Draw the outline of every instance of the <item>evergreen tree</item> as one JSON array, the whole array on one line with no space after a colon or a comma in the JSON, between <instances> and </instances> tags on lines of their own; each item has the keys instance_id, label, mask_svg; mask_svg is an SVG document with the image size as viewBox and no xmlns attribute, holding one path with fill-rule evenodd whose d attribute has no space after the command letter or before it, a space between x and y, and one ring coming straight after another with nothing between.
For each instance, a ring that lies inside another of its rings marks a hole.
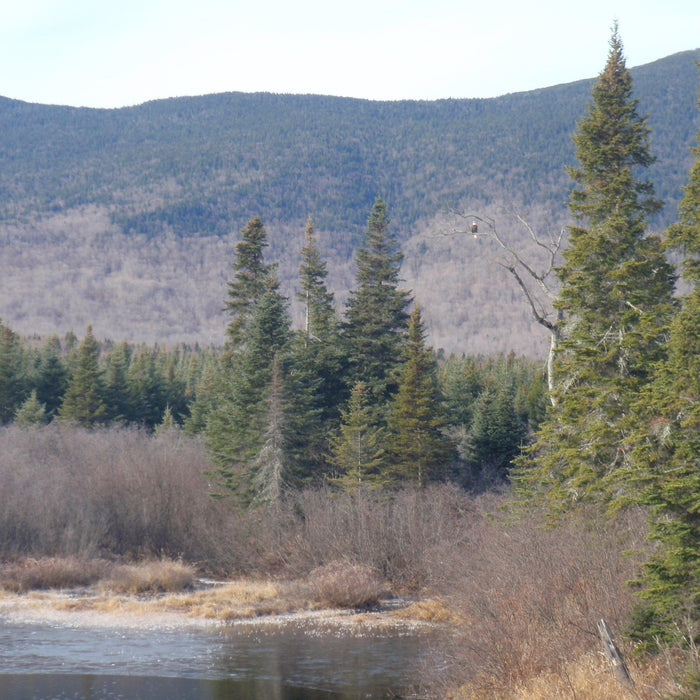
<instances>
[{"instance_id":1,"label":"evergreen tree","mask_svg":"<svg viewBox=\"0 0 700 700\"><path fill-rule=\"evenodd\" d=\"M23 365L23 356L21 344L18 336L10 327L0 322L0 425L11 421L17 409L22 403L26 396L25 388L26 384Z\"/></svg>"},{"instance_id":2,"label":"evergreen tree","mask_svg":"<svg viewBox=\"0 0 700 700\"><path fill-rule=\"evenodd\" d=\"M154 428L161 420L167 405L166 391L163 379L159 373L156 361L155 351L141 346L132 357L127 373L127 390L129 409L129 421L142 425L150 429Z\"/></svg>"},{"instance_id":3,"label":"evergreen tree","mask_svg":"<svg viewBox=\"0 0 700 700\"><path fill-rule=\"evenodd\" d=\"M205 430L208 418L215 406L220 387L223 381L224 369L223 363L210 359L205 362L195 389L195 398L191 405L189 414L184 425L186 431L191 434L201 433Z\"/></svg>"},{"instance_id":4,"label":"evergreen tree","mask_svg":"<svg viewBox=\"0 0 700 700\"><path fill-rule=\"evenodd\" d=\"M445 402L447 419L450 425L459 429L468 429L472 421L473 407L483 387L482 373L473 358L462 358L450 357L441 367L439 376L441 389Z\"/></svg>"},{"instance_id":5,"label":"evergreen tree","mask_svg":"<svg viewBox=\"0 0 700 700\"><path fill-rule=\"evenodd\" d=\"M120 342L112 347L106 359L104 375L105 389L105 400L110 421L119 422L127 422L136 420L132 408L129 394L128 379L129 366L131 361L131 347L125 342Z\"/></svg>"},{"instance_id":6,"label":"evergreen tree","mask_svg":"<svg viewBox=\"0 0 700 700\"><path fill-rule=\"evenodd\" d=\"M47 422L47 413L44 405L38 400L36 390L32 390L30 395L17 410L14 418L14 422L21 427L33 427L42 425Z\"/></svg>"},{"instance_id":7,"label":"evergreen tree","mask_svg":"<svg viewBox=\"0 0 700 700\"><path fill-rule=\"evenodd\" d=\"M46 415L49 420L56 415L61 404L68 382L68 369L62 354L59 339L55 335L46 341L41 351L34 384L36 391L37 400L45 407Z\"/></svg>"},{"instance_id":8,"label":"evergreen tree","mask_svg":"<svg viewBox=\"0 0 700 700\"><path fill-rule=\"evenodd\" d=\"M328 291L326 283L327 273L326 261L322 259L316 243L314 232L313 220L310 215L307 220L305 231L305 244L301 251L302 257L299 272L301 290L296 297L305 305L305 317L304 332L307 338L318 340L326 339L336 332L337 326L337 320L332 293Z\"/></svg>"},{"instance_id":9,"label":"evergreen tree","mask_svg":"<svg viewBox=\"0 0 700 700\"><path fill-rule=\"evenodd\" d=\"M565 330L555 358L555 405L541 426L534 449L535 468L522 470L517 479L523 489L545 487L555 508L580 499L623 496L618 476L628 459L631 405L649 379L652 365L664 355L664 335L673 310L674 271L666 261L658 237L646 234L646 217L659 208L650 182L637 179L636 171L651 164L646 120L637 115L637 101L632 98L632 82L624 58L616 26L613 32L607 64L594 87L589 112L579 125L575 141L579 167L570 170L575 185L569 206L577 222L570 230L569 246L558 274L562 285L557 305L565 317Z\"/></svg>"},{"instance_id":10,"label":"evergreen tree","mask_svg":"<svg viewBox=\"0 0 700 700\"><path fill-rule=\"evenodd\" d=\"M496 387L490 387L481 392L475 404L469 439L469 460L474 472L481 480L506 479L512 460L519 454L525 435L525 429L515 410L513 393L505 382Z\"/></svg>"},{"instance_id":11,"label":"evergreen tree","mask_svg":"<svg viewBox=\"0 0 700 700\"><path fill-rule=\"evenodd\" d=\"M172 412L170 406L166 406L161 422L154 427L154 435L157 437L163 436L169 434L176 433L180 429L178 423L176 422Z\"/></svg>"},{"instance_id":12,"label":"evergreen tree","mask_svg":"<svg viewBox=\"0 0 700 700\"><path fill-rule=\"evenodd\" d=\"M419 486L444 474L446 467L454 459L454 446L446 436L442 402L437 379L437 367L426 345L419 307L415 305L409 321L408 338L405 350L405 361L401 373L398 390L393 400L389 422L389 449L392 475L394 479L411 482Z\"/></svg>"},{"instance_id":13,"label":"evergreen tree","mask_svg":"<svg viewBox=\"0 0 700 700\"><path fill-rule=\"evenodd\" d=\"M176 424L180 424L188 414L190 401L187 391L187 383L185 359L179 349L172 352L160 352L156 359L156 363L162 386L162 397Z\"/></svg>"},{"instance_id":14,"label":"evergreen tree","mask_svg":"<svg viewBox=\"0 0 700 700\"><path fill-rule=\"evenodd\" d=\"M333 305L333 295L326 287L327 269L316 245L312 221L309 216L306 227L306 236L299 272L301 290L297 295L306 308L304 329L294 336L286 362L288 391L287 412L288 437L287 448L290 460L294 465L295 482L299 484L318 481L326 470L330 436L337 430L340 417L339 408L347 400L348 392L344 379L345 372L344 359L339 344L339 321Z\"/></svg>"},{"instance_id":15,"label":"evergreen tree","mask_svg":"<svg viewBox=\"0 0 700 700\"><path fill-rule=\"evenodd\" d=\"M254 495L253 504L259 504L278 505L282 499L283 493L287 485L286 481L287 463L285 451L284 400L283 395L284 389L277 357L273 361L271 382L267 402L267 413L265 417L265 429L262 446L253 463L254 474L252 480Z\"/></svg>"},{"instance_id":16,"label":"evergreen tree","mask_svg":"<svg viewBox=\"0 0 700 700\"><path fill-rule=\"evenodd\" d=\"M231 351L239 349L245 344L247 329L252 319L257 303L265 293L268 285L268 279L275 270L275 266L264 264L264 249L268 245L266 232L261 219L256 217L249 221L241 231L242 239L235 246L234 277L228 283L228 290L225 308L231 317L227 330L227 343Z\"/></svg>"},{"instance_id":17,"label":"evergreen tree","mask_svg":"<svg viewBox=\"0 0 700 700\"><path fill-rule=\"evenodd\" d=\"M381 199L377 199L369 217L364 243L357 254L357 289L351 291L346 310L346 321L344 331L344 341L349 363L347 386L352 387L359 382L363 383L370 402L378 413L385 412L389 401L397 389L397 370L401 362L403 346L406 338L408 317L407 308L411 301L409 293L399 288L399 273L403 257L389 228L389 221L385 204Z\"/></svg>"},{"instance_id":18,"label":"evergreen tree","mask_svg":"<svg viewBox=\"0 0 700 700\"><path fill-rule=\"evenodd\" d=\"M692 150L696 158L679 210L680 220L667 230L667 245L681 254L683 275L692 290L683 300L682 308L671 325L667 360L659 366L652 388L642 396L637 408L639 425L629 478L643 489L644 501L652 507L651 536L658 544L654 554L644 568L642 596L647 602L638 618L638 633L647 639L667 639L700 625L700 131L697 146Z\"/></svg>"},{"instance_id":19,"label":"evergreen tree","mask_svg":"<svg viewBox=\"0 0 700 700\"><path fill-rule=\"evenodd\" d=\"M92 327L88 325L86 335L78 349L75 370L70 378L66 392L59 410L59 417L64 420L68 420L87 426L92 426L105 420L107 415L107 407L104 399L105 393L102 375L99 365L99 346L92 332Z\"/></svg>"},{"instance_id":20,"label":"evergreen tree","mask_svg":"<svg viewBox=\"0 0 700 700\"><path fill-rule=\"evenodd\" d=\"M237 493L247 502L252 498L251 479L254 470L253 463L261 448L264 439L267 399L272 383L273 366L275 359L283 356L290 338L290 324L287 312L287 300L279 293L277 280L272 274L268 279L268 289L257 304L240 351L229 357L222 368L216 395L213 399L211 413L206 417L205 437L226 487Z\"/></svg>"},{"instance_id":21,"label":"evergreen tree","mask_svg":"<svg viewBox=\"0 0 700 700\"><path fill-rule=\"evenodd\" d=\"M345 489L354 489L368 485L379 486L382 482L381 470L385 463L385 431L374 424L366 386L360 382L353 387L347 408L343 411L339 434L332 441L332 450L331 461L336 470L332 481Z\"/></svg>"}]
</instances>

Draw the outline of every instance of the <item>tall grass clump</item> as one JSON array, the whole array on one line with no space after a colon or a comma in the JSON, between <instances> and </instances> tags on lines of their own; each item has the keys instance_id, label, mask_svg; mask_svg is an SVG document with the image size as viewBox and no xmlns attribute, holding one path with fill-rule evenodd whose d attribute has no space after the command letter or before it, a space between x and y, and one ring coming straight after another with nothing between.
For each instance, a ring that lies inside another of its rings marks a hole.
<instances>
[{"instance_id":1,"label":"tall grass clump","mask_svg":"<svg viewBox=\"0 0 700 700\"><path fill-rule=\"evenodd\" d=\"M382 595L386 593L387 587L386 581L373 568L360 564L354 564L343 561L336 561L317 568L309 573L309 582L318 602L331 607L352 608L369 608L377 605Z\"/></svg>"},{"instance_id":2,"label":"tall grass clump","mask_svg":"<svg viewBox=\"0 0 700 700\"><path fill-rule=\"evenodd\" d=\"M83 560L69 555L69 557L49 557L38 559L24 558L0 565L0 589L17 593L21 593L38 589L71 588L91 585L103 578L111 569L111 563L100 559Z\"/></svg>"},{"instance_id":3,"label":"tall grass clump","mask_svg":"<svg viewBox=\"0 0 700 700\"><path fill-rule=\"evenodd\" d=\"M183 591L193 587L195 580L195 571L193 567L182 562L164 559L143 562L137 565L118 565L113 567L109 576L100 582L100 588L108 592L133 595Z\"/></svg>"}]
</instances>

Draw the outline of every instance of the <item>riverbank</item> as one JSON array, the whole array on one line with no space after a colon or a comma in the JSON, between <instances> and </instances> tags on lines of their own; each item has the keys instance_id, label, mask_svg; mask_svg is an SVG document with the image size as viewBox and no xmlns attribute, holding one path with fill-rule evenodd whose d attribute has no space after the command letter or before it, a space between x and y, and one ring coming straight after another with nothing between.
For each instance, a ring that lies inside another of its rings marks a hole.
<instances>
[{"instance_id":1,"label":"riverbank","mask_svg":"<svg viewBox=\"0 0 700 700\"><path fill-rule=\"evenodd\" d=\"M0 618L16 623L40 622L73 627L106 627L140 629L171 629L181 627L211 627L231 624L280 625L303 622L318 626L331 626L349 628L402 628L406 630L446 621L447 612L438 601L386 600L368 610L323 607L314 602L305 581L257 581L240 579L233 581L197 581L195 589L173 593L141 595L107 593L95 585L62 590L35 590L24 593L0 592Z\"/></svg>"},{"instance_id":2,"label":"riverbank","mask_svg":"<svg viewBox=\"0 0 700 700\"><path fill-rule=\"evenodd\" d=\"M223 581L195 578L187 589L173 592L121 593L105 590L103 584L57 589L16 592L0 590L0 625L48 625L55 628L114 631L123 633L162 632L247 628L274 633L285 628L303 630L303 634L356 637L379 635L394 637L435 631L442 632L458 646L464 643L467 628L475 634L478 629L477 621L468 622L438 597L418 599L387 597L369 609L330 607L319 603L310 580L270 580L240 579ZM494 698L513 700L550 700L567 696L587 700L610 700L619 698L622 689L596 644L592 643L587 650L562 658L562 666L556 671L541 669L517 682L491 687L482 678L476 683L454 684L431 678L434 693L429 696L463 700ZM651 700L653 689L670 689L661 660L643 662L628 656L630 670L638 682L638 697ZM455 658L454 649L447 649L448 657Z\"/></svg>"}]
</instances>

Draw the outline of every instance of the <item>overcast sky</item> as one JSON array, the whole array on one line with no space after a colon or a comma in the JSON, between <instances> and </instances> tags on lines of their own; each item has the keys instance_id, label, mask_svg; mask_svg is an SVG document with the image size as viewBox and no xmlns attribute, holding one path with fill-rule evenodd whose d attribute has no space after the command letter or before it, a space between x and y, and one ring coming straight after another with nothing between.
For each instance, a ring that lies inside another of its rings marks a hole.
<instances>
[{"instance_id":1,"label":"overcast sky","mask_svg":"<svg viewBox=\"0 0 700 700\"><path fill-rule=\"evenodd\" d=\"M700 47L700 2L696 0L557 0L527 3L522 0L357 0L342 3L331 0L59 0L0 0L0 95L32 102L98 107L120 107L159 98L233 91L324 94L384 100L488 97L595 77L606 62L611 25L617 18L629 68L678 52Z\"/></svg>"}]
</instances>

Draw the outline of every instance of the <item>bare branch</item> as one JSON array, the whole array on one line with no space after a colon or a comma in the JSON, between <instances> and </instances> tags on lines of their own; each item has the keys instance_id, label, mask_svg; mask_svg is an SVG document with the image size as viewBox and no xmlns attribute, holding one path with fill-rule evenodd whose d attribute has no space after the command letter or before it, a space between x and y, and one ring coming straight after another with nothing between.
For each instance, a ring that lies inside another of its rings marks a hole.
<instances>
[{"instance_id":1,"label":"bare branch","mask_svg":"<svg viewBox=\"0 0 700 700\"><path fill-rule=\"evenodd\" d=\"M556 260L561 251L566 231L563 227L556 236L550 235L546 241L536 234L529 222L517 212L512 216L524 227L532 241L540 248L547 252L547 261L542 271L538 272L523 256L521 252L503 238L497 228L495 220L474 214L464 214L454 210L450 210L451 214L459 220L469 224L464 228L453 225L450 233L445 235L470 234L475 238L487 238L496 243L506 255L512 259L511 263L499 263L513 273L514 269L519 267L526 272L528 277L533 280L552 303L558 296L547 281L551 276L555 266ZM524 281L520 277L518 281L522 291L525 292ZM528 292L528 302L533 296Z\"/></svg>"},{"instance_id":2,"label":"bare branch","mask_svg":"<svg viewBox=\"0 0 700 700\"><path fill-rule=\"evenodd\" d=\"M497 263L510 272L518 284L530 307L533 316L537 322L547 328L548 330L553 331L555 326L553 322L548 319L545 312L537 305L536 301L531 294L514 266Z\"/></svg>"},{"instance_id":3,"label":"bare branch","mask_svg":"<svg viewBox=\"0 0 700 700\"><path fill-rule=\"evenodd\" d=\"M551 234L546 238L539 236L527 220L517 212L512 214L517 222L523 226L533 244L546 253L544 264L539 273L534 264L525 259L523 252L507 241L497 229L495 220L487 217L450 210L454 219L450 232L442 235L472 235L475 239L482 238L488 239L495 243L501 250L505 259L496 262L510 273L521 291L535 320L549 331L551 335L550 349L547 366L547 374L551 403L555 404L553 369L553 358L562 334L562 312L556 308L555 302L558 295L550 282L559 255L562 249L566 232L562 227L556 236ZM536 295L532 289L533 284L540 289L540 295ZM542 295L547 299L546 303L541 303Z\"/></svg>"}]
</instances>

